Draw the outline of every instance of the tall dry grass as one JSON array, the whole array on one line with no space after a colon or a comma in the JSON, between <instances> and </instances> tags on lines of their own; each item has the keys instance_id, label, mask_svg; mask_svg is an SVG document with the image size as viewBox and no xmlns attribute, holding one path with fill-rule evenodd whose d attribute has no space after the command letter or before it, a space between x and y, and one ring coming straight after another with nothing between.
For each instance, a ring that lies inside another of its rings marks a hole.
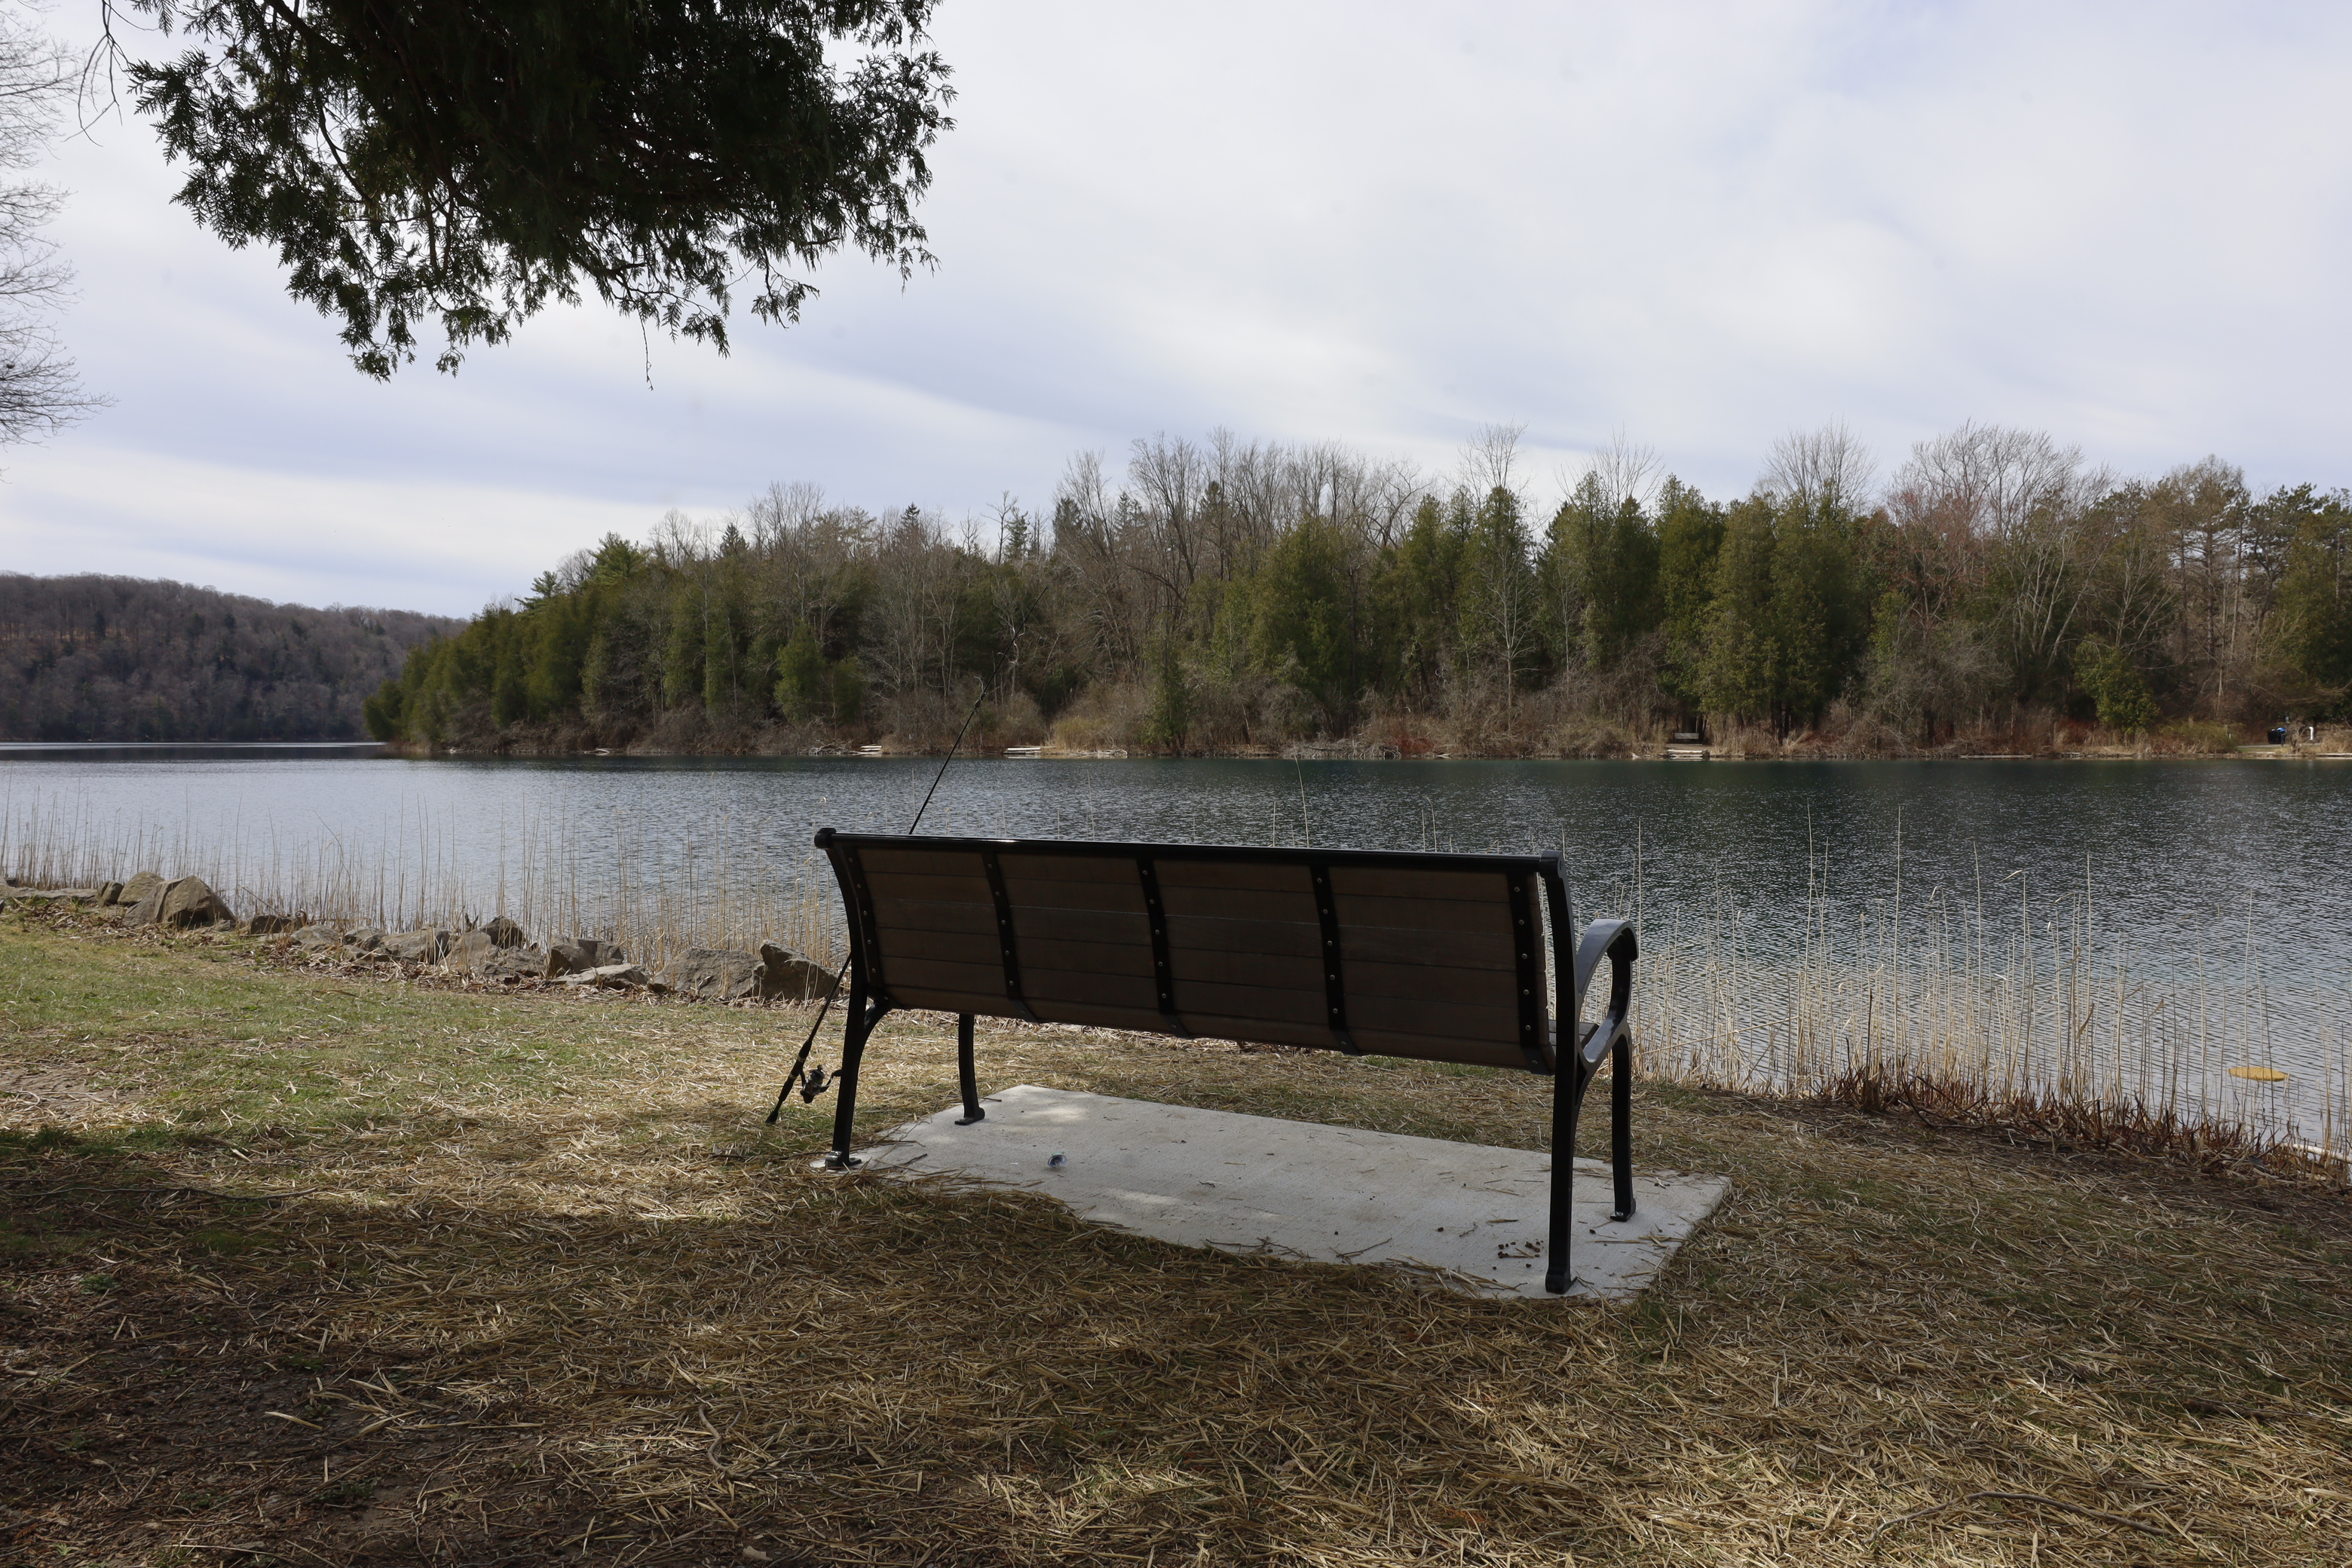
<instances>
[{"instance_id":1,"label":"tall dry grass","mask_svg":"<svg viewBox=\"0 0 2352 1568\"><path fill-rule=\"evenodd\" d=\"M452 813L409 812L376 837L354 840L334 833L291 841L279 831L231 832L226 842L192 827L100 817L79 800L50 800L0 805L0 870L22 884L42 887L92 886L147 870L203 877L239 913L300 914L324 923L393 931L477 925L499 914L515 920L537 941L584 935L616 942L639 962L663 962L691 946L755 949L761 941L775 941L830 965L840 958L842 939L831 872L811 849L780 857L730 816L718 820L706 838L656 845L625 821L608 833L582 834L568 817L527 815L501 827L486 857Z\"/></svg>"},{"instance_id":2,"label":"tall dry grass","mask_svg":"<svg viewBox=\"0 0 2352 1568\"><path fill-rule=\"evenodd\" d=\"M1644 1075L1686 1085L1830 1100L2116 1147L2294 1163L2352 1174L2352 990L2318 984L2288 999L2274 996L2256 959L2265 933L2252 905L2233 914L2227 941L2164 969L2100 926L2098 890L2087 874L2053 888L2027 872L1978 875L1971 888L1906 889L1898 838L1889 900L1833 899L1830 865L1810 851L1805 906L1767 940L1732 887L1719 879L1710 898L1653 910L1638 852L1630 876L1595 879L1578 893L1580 917L1610 910L1634 915L1642 942L1636 1028ZM455 816L415 812L373 841L232 833L226 844L180 827L100 821L80 802L0 802L0 870L33 886L88 886L145 869L204 876L241 914L267 911L392 930L471 925L503 913L540 940L587 934L616 942L640 962L662 963L693 945L748 949L775 940L830 966L845 942L830 869L811 848L775 853L730 818L696 841L656 844L626 823L588 835L568 817L524 816L497 834L495 853L468 850ZM933 831L987 831L939 807ZM2231 1068L2284 1070L2280 1081L2233 1076ZM1443 824L1423 824L1428 847L1445 847Z\"/></svg>"},{"instance_id":3,"label":"tall dry grass","mask_svg":"<svg viewBox=\"0 0 2352 1568\"><path fill-rule=\"evenodd\" d=\"M1708 900L1651 910L1639 877L1611 884L1612 902L1634 913L1642 948L1635 1024L1646 1073L1685 1085L1831 1100L2079 1144L2293 1164L2340 1176L2352 1173L2352 991L2317 982L2289 998L2275 995L2259 961L2265 932L2253 905L2214 912L2212 945L2165 965L2101 928L2098 890L2088 870L2049 887L2026 871L1977 876L1969 888L1906 889L1898 839L1889 899L1834 900L1826 860L1809 854L1808 892L1793 941L1783 927L1761 952L1757 925L1720 876Z\"/></svg>"}]
</instances>

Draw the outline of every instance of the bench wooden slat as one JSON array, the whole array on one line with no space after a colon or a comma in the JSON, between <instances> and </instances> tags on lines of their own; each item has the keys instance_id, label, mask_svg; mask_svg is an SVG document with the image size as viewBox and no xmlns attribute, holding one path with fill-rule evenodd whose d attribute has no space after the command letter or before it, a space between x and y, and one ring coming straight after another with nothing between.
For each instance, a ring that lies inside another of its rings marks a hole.
<instances>
[{"instance_id":1,"label":"bench wooden slat","mask_svg":"<svg viewBox=\"0 0 2352 1568\"><path fill-rule=\"evenodd\" d=\"M1034 1011L1044 1021L1160 1034L1167 1033L1167 1019L1153 1007L1137 1008L1059 1000L1035 1006Z\"/></svg>"},{"instance_id":2,"label":"bench wooden slat","mask_svg":"<svg viewBox=\"0 0 2352 1568\"><path fill-rule=\"evenodd\" d=\"M1517 1053L1519 1035L1518 1012L1507 997L1495 1004L1484 1005L1392 997L1366 997L1360 1010L1350 996L1350 1017L1360 1016L1372 1026L1395 1032L1485 1041L1507 1045Z\"/></svg>"},{"instance_id":3,"label":"bench wooden slat","mask_svg":"<svg viewBox=\"0 0 2352 1568\"><path fill-rule=\"evenodd\" d=\"M981 859L977 849L921 849L870 845L860 847L859 859L868 877L880 874L927 875L980 875Z\"/></svg>"},{"instance_id":4,"label":"bench wooden slat","mask_svg":"<svg viewBox=\"0 0 2352 1568\"><path fill-rule=\"evenodd\" d=\"M995 933L996 921L992 905L985 903L924 901L875 899L872 915L887 949L890 947L889 935L894 931L925 931Z\"/></svg>"},{"instance_id":5,"label":"bench wooden slat","mask_svg":"<svg viewBox=\"0 0 2352 1568\"><path fill-rule=\"evenodd\" d=\"M1507 881L1504 873L1407 869L1383 867L1363 867L1338 864L1329 868L1334 892L1342 896L1398 898L1420 900L1460 900L1490 903L1504 900Z\"/></svg>"},{"instance_id":6,"label":"bench wooden slat","mask_svg":"<svg viewBox=\"0 0 2352 1568\"><path fill-rule=\"evenodd\" d=\"M1274 952L1312 958L1319 963L1321 936L1319 924L1312 919L1303 921L1177 915L1171 912L1166 921L1171 956L1180 952L1211 954L1232 952Z\"/></svg>"},{"instance_id":7,"label":"bench wooden slat","mask_svg":"<svg viewBox=\"0 0 2352 1568\"><path fill-rule=\"evenodd\" d=\"M1319 956L1314 952L1279 952L1262 950L1209 951L1179 948L1171 942L1170 955L1172 979L1178 983L1214 982L1311 991L1320 997L1325 984Z\"/></svg>"},{"instance_id":8,"label":"bench wooden slat","mask_svg":"<svg viewBox=\"0 0 2352 1568\"><path fill-rule=\"evenodd\" d=\"M1015 905L1013 917L1017 944L1025 951L1027 942L1036 940L1087 942L1094 941L1115 942L1141 947L1148 954L1150 936L1147 917L1141 912L1040 908Z\"/></svg>"},{"instance_id":9,"label":"bench wooden slat","mask_svg":"<svg viewBox=\"0 0 2352 1568\"><path fill-rule=\"evenodd\" d=\"M1352 972L1357 966L1398 963L1444 964L1487 972L1516 973L1516 950L1508 932L1420 931L1391 927L1342 926L1343 963ZM1319 961L1321 936L1318 923L1170 915L1168 924L1171 959L1181 953L1195 963L1214 963L1216 955L1234 953L1280 953Z\"/></svg>"},{"instance_id":10,"label":"bench wooden slat","mask_svg":"<svg viewBox=\"0 0 2352 1568\"><path fill-rule=\"evenodd\" d=\"M868 871L866 875L869 891L875 898L919 901L989 903L991 897L990 889L976 856L969 875Z\"/></svg>"},{"instance_id":11,"label":"bench wooden slat","mask_svg":"<svg viewBox=\"0 0 2352 1568\"><path fill-rule=\"evenodd\" d=\"M894 983L891 991L897 1005L910 1009L1018 1019L1024 1016L1006 999L1000 989L983 994L912 986L900 986Z\"/></svg>"},{"instance_id":12,"label":"bench wooden slat","mask_svg":"<svg viewBox=\"0 0 2352 1568\"><path fill-rule=\"evenodd\" d=\"M1310 873L1305 866L1239 862L1232 863L1171 858L1155 860L1155 868L1163 887L1241 891L1296 892L1311 895Z\"/></svg>"},{"instance_id":13,"label":"bench wooden slat","mask_svg":"<svg viewBox=\"0 0 2352 1568\"><path fill-rule=\"evenodd\" d=\"M1425 1036L1385 1030L1360 1028L1354 1031L1359 1048L1367 1054L1525 1070L1525 1057L1516 1045L1442 1036Z\"/></svg>"},{"instance_id":14,"label":"bench wooden slat","mask_svg":"<svg viewBox=\"0 0 2352 1568\"><path fill-rule=\"evenodd\" d=\"M1371 1005L1389 998L1422 1000L1436 1003L1513 1001L1510 990L1516 976L1499 965L1471 971L1443 964L1350 963L1344 966L1345 989L1351 1007L1359 995ZM1174 979L1248 984L1322 993L1326 984L1318 957L1255 952L1226 952L1207 954L1171 951Z\"/></svg>"},{"instance_id":15,"label":"bench wooden slat","mask_svg":"<svg viewBox=\"0 0 2352 1568\"><path fill-rule=\"evenodd\" d=\"M1242 891L1163 885L1162 899L1170 918L1188 916L1296 921L1319 930L1318 910L1311 889L1303 888L1297 892Z\"/></svg>"},{"instance_id":16,"label":"bench wooden slat","mask_svg":"<svg viewBox=\"0 0 2352 1568\"><path fill-rule=\"evenodd\" d=\"M1319 1043L1329 1044L1327 1005L1318 971L1313 989L1261 986L1176 978L1172 986L1178 1016L1188 1019L1194 1014L1256 1017L1273 1021L1326 1026L1326 1037Z\"/></svg>"},{"instance_id":17,"label":"bench wooden slat","mask_svg":"<svg viewBox=\"0 0 2352 1568\"><path fill-rule=\"evenodd\" d=\"M1358 926L1344 929L1345 960L1351 977L1359 968L1391 964L1427 964L1508 973L1516 971L1516 949L1507 932L1419 931L1398 928Z\"/></svg>"},{"instance_id":18,"label":"bench wooden slat","mask_svg":"<svg viewBox=\"0 0 2352 1568\"><path fill-rule=\"evenodd\" d=\"M1415 1000L1444 1005L1469 1004L1516 1005L1515 975L1491 969L1466 971L1454 966L1393 963L1386 964L1356 963L1348 965L1344 974L1346 991L1351 1011L1360 996L1370 1006L1383 1005L1388 1000ZM1366 1016L1377 1020L1376 1012Z\"/></svg>"},{"instance_id":19,"label":"bench wooden slat","mask_svg":"<svg viewBox=\"0 0 2352 1568\"><path fill-rule=\"evenodd\" d=\"M1145 905L1139 880L1131 872L1126 884L1106 881L1081 882L1060 879L1034 879L1021 876L1009 865L1003 868L1007 892L1017 912L1032 908L1101 910L1142 914Z\"/></svg>"},{"instance_id":20,"label":"bench wooden slat","mask_svg":"<svg viewBox=\"0 0 2352 1568\"><path fill-rule=\"evenodd\" d=\"M1255 1016L1235 1017L1206 1013L1188 1013L1183 1016L1184 1024L1197 1037L1252 1043L1292 1045L1325 1049L1332 1048L1334 1042L1329 1031L1318 1022L1307 1024L1288 1023Z\"/></svg>"},{"instance_id":21,"label":"bench wooden slat","mask_svg":"<svg viewBox=\"0 0 2352 1568\"><path fill-rule=\"evenodd\" d=\"M1024 994L1042 1014L1047 1003L1074 1002L1118 1006L1139 1006L1159 1016L1155 987L1150 976L1097 973L1066 970L1043 970L1024 966L1022 976Z\"/></svg>"},{"instance_id":22,"label":"bench wooden slat","mask_svg":"<svg viewBox=\"0 0 2352 1568\"><path fill-rule=\"evenodd\" d=\"M1464 931L1508 934L1512 930L1512 918L1508 906L1495 900L1478 902L1363 896L1335 892L1336 907L1342 928L1380 927L1433 931Z\"/></svg>"},{"instance_id":23,"label":"bench wooden slat","mask_svg":"<svg viewBox=\"0 0 2352 1568\"><path fill-rule=\"evenodd\" d=\"M994 932L919 931L894 926L882 928L879 932L886 958L895 974L896 955L926 956L962 963L985 964L1001 972L1001 949Z\"/></svg>"},{"instance_id":24,"label":"bench wooden slat","mask_svg":"<svg viewBox=\"0 0 2352 1568\"><path fill-rule=\"evenodd\" d=\"M1001 1005L1007 1003L1001 963L992 961L983 963L953 961L925 951L919 953L892 953L886 956L886 972L894 993L914 987L994 996Z\"/></svg>"},{"instance_id":25,"label":"bench wooden slat","mask_svg":"<svg viewBox=\"0 0 2352 1568\"><path fill-rule=\"evenodd\" d=\"M1104 883L1134 886L1139 879L1133 856L1083 856L1005 848L999 853L999 866L1008 879Z\"/></svg>"},{"instance_id":26,"label":"bench wooden slat","mask_svg":"<svg viewBox=\"0 0 2352 1568\"><path fill-rule=\"evenodd\" d=\"M1150 952L1129 944L1037 938L1024 935L1018 940L1018 952L1024 973L1031 968L1122 974L1149 978L1153 973Z\"/></svg>"}]
</instances>

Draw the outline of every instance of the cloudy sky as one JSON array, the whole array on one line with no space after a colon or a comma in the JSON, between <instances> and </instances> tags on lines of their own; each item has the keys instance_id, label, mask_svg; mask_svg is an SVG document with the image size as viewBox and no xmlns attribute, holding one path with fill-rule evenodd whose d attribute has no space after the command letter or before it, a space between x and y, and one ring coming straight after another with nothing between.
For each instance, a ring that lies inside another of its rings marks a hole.
<instances>
[{"instance_id":1,"label":"cloudy sky","mask_svg":"<svg viewBox=\"0 0 2352 1568\"><path fill-rule=\"evenodd\" d=\"M2352 8L2314 5L1195 4L1180 7L941 0L936 35L961 92L923 213L940 267L908 284L858 258L828 266L800 328L740 322L733 357L655 340L598 308L552 313L447 378L422 364L381 385L350 369L328 321L286 297L268 255L226 250L168 202L176 182L135 118L58 143L51 175L75 193L54 233L79 269L79 300L63 326L89 384L113 405L47 446L0 453L0 569L169 576L272 598L470 612L609 530L641 537L671 507L713 516L778 480L812 480L844 502L975 513L1006 492L1045 505L1069 455L1160 432L1342 441L1443 470L1481 424L1518 421L1546 479L1620 431L1714 494L1745 490L1778 435L1843 419L1893 468L1913 441L1970 418L2046 429L2125 472L2150 473L2218 451L2256 483L2350 484ZM94 26L96 0L55 0L48 25L70 39Z\"/></svg>"}]
</instances>

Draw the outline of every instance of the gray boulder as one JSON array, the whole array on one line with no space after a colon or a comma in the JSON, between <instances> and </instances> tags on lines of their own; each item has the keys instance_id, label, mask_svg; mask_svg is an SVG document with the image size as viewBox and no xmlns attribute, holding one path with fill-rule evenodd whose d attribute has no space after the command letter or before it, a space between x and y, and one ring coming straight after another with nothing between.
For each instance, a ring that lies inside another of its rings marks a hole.
<instances>
[{"instance_id":1,"label":"gray boulder","mask_svg":"<svg viewBox=\"0 0 2352 1568\"><path fill-rule=\"evenodd\" d=\"M96 902L102 907L114 905L120 902L125 883L110 881L100 886Z\"/></svg>"},{"instance_id":2,"label":"gray boulder","mask_svg":"<svg viewBox=\"0 0 2352 1568\"><path fill-rule=\"evenodd\" d=\"M835 982L835 972L791 950L772 942L761 942L759 952L765 973L765 996L786 1000L814 1000L831 994Z\"/></svg>"},{"instance_id":3,"label":"gray boulder","mask_svg":"<svg viewBox=\"0 0 2352 1568\"><path fill-rule=\"evenodd\" d=\"M376 958L388 961L437 963L443 961L450 951L453 934L445 928L427 928L384 936L373 953Z\"/></svg>"},{"instance_id":4,"label":"gray boulder","mask_svg":"<svg viewBox=\"0 0 2352 1568\"><path fill-rule=\"evenodd\" d=\"M199 877L182 877L152 889L139 900L129 919L133 925L160 924L173 928L236 923L231 907Z\"/></svg>"},{"instance_id":5,"label":"gray boulder","mask_svg":"<svg viewBox=\"0 0 2352 1568\"><path fill-rule=\"evenodd\" d=\"M525 946L525 934L520 924L509 918L502 915L494 918L478 928L480 932L487 935L496 947L502 949L514 949Z\"/></svg>"},{"instance_id":6,"label":"gray boulder","mask_svg":"<svg viewBox=\"0 0 2352 1568\"><path fill-rule=\"evenodd\" d=\"M136 874L120 887L113 902L135 907L142 903L151 894L158 891L166 885L166 880L154 871L143 871Z\"/></svg>"},{"instance_id":7,"label":"gray boulder","mask_svg":"<svg viewBox=\"0 0 2352 1568\"><path fill-rule=\"evenodd\" d=\"M444 961L446 968L471 973L499 950L486 931L477 930L466 932L454 940Z\"/></svg>"},{"instance_id":8,"label":"gray boulder","mask_svg":"<svg viewBox=\"0 0 2352 1568\"><path fill-rule=\"evenodd\" d=\"M757 954L734 950L690 948L665 967L662 978L680 994L716 1000L784 998L801 1000L825 994L831 989L832 973L795 952L772 942L763 942Z\"/></svg>"},{"instance_id":9,"label":"gray boulder","mask_svg":"<svg viewBox=\"0 0 2352 1568\"><path fill-rule=\"evenodd\" d=\"M89 888L36 889L19 887L12 889L12 895L16 901L27 907L60 904L84 906L96 904L100 889Z\"/></svg>"},{"instance_id":10,"label":"gray boulder","mask_svg":"<svg viewBox=\"0 0 2352 1568\"><path fill-rule=\"evenodd\" d=\"M688 948L664 968L664 978L672 988L682 994L710 999L730 1000L760 997L765 994L766 970L760 957L736 950Z\"/></svg>"},{"instance_id":11,"label":"gray boulder","mask_svg":"<svg viewBox=\"0 0 2352 1568\"><path fill-rule=\"evenodd\" d=\"M545 956L535 945L501 949L482 965L480 972L487 976L498 978L533 978L541 976L544 972Z\"/></svg>"},{"instance_id":12,"label":"gray boulder","mask_svg":"<svg viewBox=\"0 0 2352 1568\"><path fill-rule=\"evenodd\" d=\"M320 925L308 925L293 932L293 944L307 951L341 946L344 943L343 934L331 927Z\"/></svg>"},{"instance_id":13,"label":"gray boulder","mask_svg":"<svg viewBox=\"0 0 2352 1568\"><path fill-rule=\"evenodd\" d=\"M543 970L547 960L536 949L499 944L487 927L461 934L451 946L445 963L450 970L497 978L540 974Z\"/></svg>"},{"instance_id":14,"label":"gray boulder","mask_svg":"<svg viewBox=\"0 0 2352 1568\"><path fill-rule=\"evenodd\" d=\"M575 986L621 989L649 986L653 982L645 970L636 964L614 963L561 976L558 984Z\"/></svg>"},{"instance_id":15,"label":"gray boulder","mask_svg":"<svg viewBox=\"0 0 2352 1568\"><path fill-rule=\"evenodd\" d=\"M626 963L626 957L617 945L591 938L576 937L550 943L544 973L551 977L587 972L600 967Z\"/></svg>"},{"instance_id":16,"label":"gray boulder","mask_svg":"<svg viewBox=\"0 0 2352 1568\"><path fill-rule=\"evenodd\" d=\"M165 892L160 917L161 922L172 928L219 924L234 925L236 920L229 905L201 879L191 876L176 879Z\"/></svg>"},{"instance_id":17,"label":"gray boulder","mask_svg":"<svg viewBox=\"0 0 2352 1568\"><path fill-rule=\"evenodd\" d=\"M247 934L255 936L284 934L297 932L310 926L309 917L303 913L286 914L257 913L245 921L242 928Z\"/></svg>"},{"instance_id":18,"label":"gray boulder","mask_svg":"<svg viewBox=\"0 0 2352 1568\"><path fill-rule=\"evenodd\" d=\"M373 953L383 945L385 935L379 928L362 927L343 934L342 942L362 954Z\"/></svg>"}]
</instances>

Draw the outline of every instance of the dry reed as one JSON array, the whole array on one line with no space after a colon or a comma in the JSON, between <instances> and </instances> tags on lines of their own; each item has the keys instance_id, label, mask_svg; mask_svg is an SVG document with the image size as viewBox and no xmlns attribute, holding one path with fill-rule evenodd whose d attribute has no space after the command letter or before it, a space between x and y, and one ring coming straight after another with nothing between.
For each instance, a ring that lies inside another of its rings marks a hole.
<instances>
[{"instance_id":1,"label":"dry reed","mask_svg":"<svg viewBox=\"0 0 2352 1568\"><path fill-rule=\"evenodd\" d=\"M99 820L82 801L0 801L0 873L34 887L92 886L144 869L204 877L240 913L299 913L323 923L400 931L440 925L460 930L504 914L541 939L588 935L618 943L641 962L663 963L691 946L751 949L773 940L828 964L838 961L840 934L830 874L809 849L780 858L731 817L721 817L708 838L659 847L625 819L609 834L583 835L560 816L522 815L485 864L452 814L406 813L371 842L330 834L291 843L277 834L232 832L225 842L180 825Z\"/></svg>"},{"instance_id":2,"label":"dry reed","mask_svg":"<svg viewBox=\"0 0 2352 1568\"><path fill-rule=\"evenodd\" d=\"M1878 1105L2053 1137L2062 1125L2108 1148L2168 1149L2204 1161L2251 1159L2340 1175L2352 1161L2352 988L2318 986L2289 1001L2273 997L2256 961L2258 930L2251 906L2230 952L2196 954L2192 973L2157 973L2149 957L2102 934L2091 879L2040 892L2024 872L1906 899L1898 837L1890 900L1856 907L1832 898L1830 867L1811 855L1799 939L1761 953L1734 894L1719 880L1709 901L1655 913L1647 907L1638 853L1631 877L1595 878L1581 915L1608 907L1634 916L1643 945L1636 1023L1643 1073L1685 1085ZM0 869L33 885L93 884L147 866L205 876L237 907L395 930L510 916L536 937L598 935L656 964L691 946L751 949L771 939L832 965L845 946L830 868L808 848L774 853L728 817L703 840L656 845L628 821L593 836L558 817L522 816L487 865L469 856L454 818L415 812L368 844L326 837L290 846L275 834L203 840L190 828L98 822L83 802L0 802ZM2271 1083L2231 1075L2284 1059L2294 1070ZM947 802L934 812L938 831L967 830ZM1423 826L1428 845L1447 842L1433 818Z\"/></svg>"},{"instance_id":3,"label":"dry reed","mask_svg":"<svg viewBox=\"0 0 2352 1568\"><path fill-rule=\"evenodd\" d=\"M1687 1085L1836 1100L2087 1140L2102 1147L2176 1151L2203 1160L2252 1158L2340 1175L2352 1157L2352 991L2316 984L2289 1003L2273 995L2258 961L2258 932L2251 908L2225 949L2159 973L2147 956L2100 932L2096 892L2088 875L2035 903L2022 871L1960 894L1941 886L1906 903L1898 847L1890 899L1857 907L1832 900L1826 866L1811 866L1798 941L1756 954L1750 923L1719 879L1709 903L1650 919L1639 887L1612 889L1612 901L1635 914L1643 947L1635 1019L1645 1072ZM2297 1069L2272 1079L2242 1075L2284 1060ZM1992 889L2016 901L2006 918L1992 908Z\"/></svg>"}]
</instances>

